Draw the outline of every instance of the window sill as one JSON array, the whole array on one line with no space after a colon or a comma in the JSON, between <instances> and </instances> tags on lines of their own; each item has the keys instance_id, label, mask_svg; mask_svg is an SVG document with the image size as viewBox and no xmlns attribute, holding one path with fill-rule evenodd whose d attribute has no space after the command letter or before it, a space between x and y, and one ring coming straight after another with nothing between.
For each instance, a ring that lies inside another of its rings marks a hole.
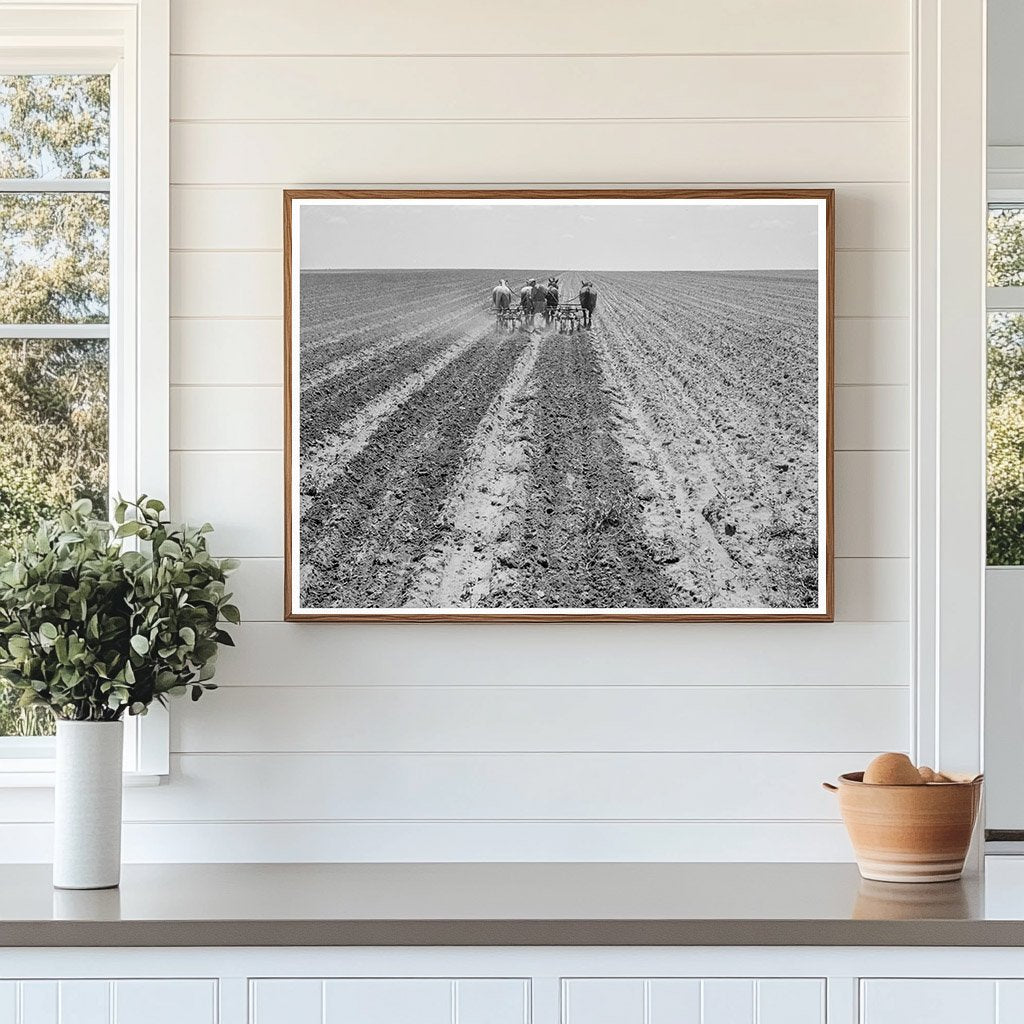
<instances>
[{"instance_id":1,"label":"window sill","mask_svg":"<svg viewBox=\"0 0 1024 1024\"><path fill-rule=\"evenodd\" d=\"M51 763L41 759L28 760L0 759L0 789L11 788L53 788L55 783L55 771ZM148 787L162 785L170 777L161 774L138 772L123 772L124 786L128 788Z\"/></svg>"}]
</instances>

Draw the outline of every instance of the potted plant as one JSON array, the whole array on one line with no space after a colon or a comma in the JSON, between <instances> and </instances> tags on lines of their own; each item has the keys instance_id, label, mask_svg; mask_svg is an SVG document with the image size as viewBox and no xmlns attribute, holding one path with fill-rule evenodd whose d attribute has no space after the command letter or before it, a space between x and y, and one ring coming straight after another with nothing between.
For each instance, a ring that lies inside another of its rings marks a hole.
<instances>
[{"instance_id":1,"label":"potted plant","mask_svg":"<svg viewBox=\"0 0 1024 1024\"><path fill-rule=\"evenodd\" d=\"M56 718L57 758L55 809L54 885L61 888L108 888L119 884L120 864L123 716L145 714L154 700L165 706L169 696L189 694L194 701L210 688L219 644L234 644L221 622L239 623L239 613L225 587L227 574L239 565L234 559L215 559L206 548L210 524L195 528L167 522L163 502L144 496L135 501L118 501L112 523L94 519L90 502L82 499L9 549L0 549L0 676L19 691L23 707L45 706Z\"/></svg>"}]
</instances>

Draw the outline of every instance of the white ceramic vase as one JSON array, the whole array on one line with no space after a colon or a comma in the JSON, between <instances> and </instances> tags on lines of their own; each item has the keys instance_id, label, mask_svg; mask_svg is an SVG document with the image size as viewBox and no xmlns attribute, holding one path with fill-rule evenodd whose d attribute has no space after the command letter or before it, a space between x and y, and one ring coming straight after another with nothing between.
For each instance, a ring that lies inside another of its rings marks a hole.
<instances>
[{"instance_id":1,"label":"white ceramic vase","mask_svg":"<svg viewBox=\"0 0 1024 1024\"><path fill-rule=\"evenodd\" d=\"M116 887L119 883L121 857L123 722L58 721L56 728L56 773L53 883L55 887L69 889L98 889Z\"/></svg>"}]
</instances>

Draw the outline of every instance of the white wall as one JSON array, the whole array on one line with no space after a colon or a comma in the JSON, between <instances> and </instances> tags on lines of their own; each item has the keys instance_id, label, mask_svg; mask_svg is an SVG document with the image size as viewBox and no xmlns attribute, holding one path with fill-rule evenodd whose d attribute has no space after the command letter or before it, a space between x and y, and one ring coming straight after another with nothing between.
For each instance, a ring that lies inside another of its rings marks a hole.
<instances>
[{"instance_id":1,"label":"white wall","mask_svg":"<svg viewBox=\"0 0 1024 1024\"><path fill-rule=\"evenodd\" d=\"M322 0L172 0L172 497L175 514L215 521L219 551L245 558L236 588L246 621L220 667L221 690L173 715L171 784L127 793L127 856L137 859L848 859L849 849L832 800L818 781L862 766L878 750L908 748L910 733L910 107L910 0L819 0L620 3L621 17L580 2L558 6L527 0L492 18L469 0L376 4ZM281 189L300 185L639 183L836 186L838 194L836 544L836 624L402 625L285 624L281 621L282 525ZM49 797L26 791L3 796L9 820L44 822Z\"/></svg>"}]
</instances>

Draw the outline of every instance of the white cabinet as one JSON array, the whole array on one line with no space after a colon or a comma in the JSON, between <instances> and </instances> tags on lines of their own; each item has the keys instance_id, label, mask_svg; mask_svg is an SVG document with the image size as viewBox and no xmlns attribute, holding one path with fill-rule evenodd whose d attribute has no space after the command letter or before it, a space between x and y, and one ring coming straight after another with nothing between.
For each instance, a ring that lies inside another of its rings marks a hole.
<instances>
[{"instance_id":1,"label":"white cabinet","mask_svg":"<svg viewBox=\"0 0 1024 1024\"><path fill-rule=\"evenodd\" d=\"M254 979L250 984L250 1024L453 1024L521 1024L529 1018L529 982L524 979L423 979Z\"/></svg>"},{"instance_id":2,"label":"white cabinet","mask_svg":"<svg viewBox=\"0 0 1024 1024\"><path fill-rule=\"evenodd\" d=\"M861 990L861 1024L1021 1024L1024 1020L1024 981L1017 980L963 979L914 979L882 980L863 980Z\"/></svg>"},{"instance_id":3,"label":"white cabinet","mask_svg":"<svg viewBox=\"0 0 1024 1024\"><path fill-rule=\"evenodd\" d=\"M217 983L214 979L134 980L50 980L0 981L0 1024L186 1024L217 1024Z\"/></svg>"},{"instance_id":4,"label":"white cabinet","mask_svg":"<svg viewBox=\"0 0 1024 1024\"><path fill-rule=\"evenodd\" d=\"M563 1019L566 1024L825 1024L825 982L821 979L711 979L651 978L647 979L568 979L563 982Z\"/></svg>"}]
</instances>

